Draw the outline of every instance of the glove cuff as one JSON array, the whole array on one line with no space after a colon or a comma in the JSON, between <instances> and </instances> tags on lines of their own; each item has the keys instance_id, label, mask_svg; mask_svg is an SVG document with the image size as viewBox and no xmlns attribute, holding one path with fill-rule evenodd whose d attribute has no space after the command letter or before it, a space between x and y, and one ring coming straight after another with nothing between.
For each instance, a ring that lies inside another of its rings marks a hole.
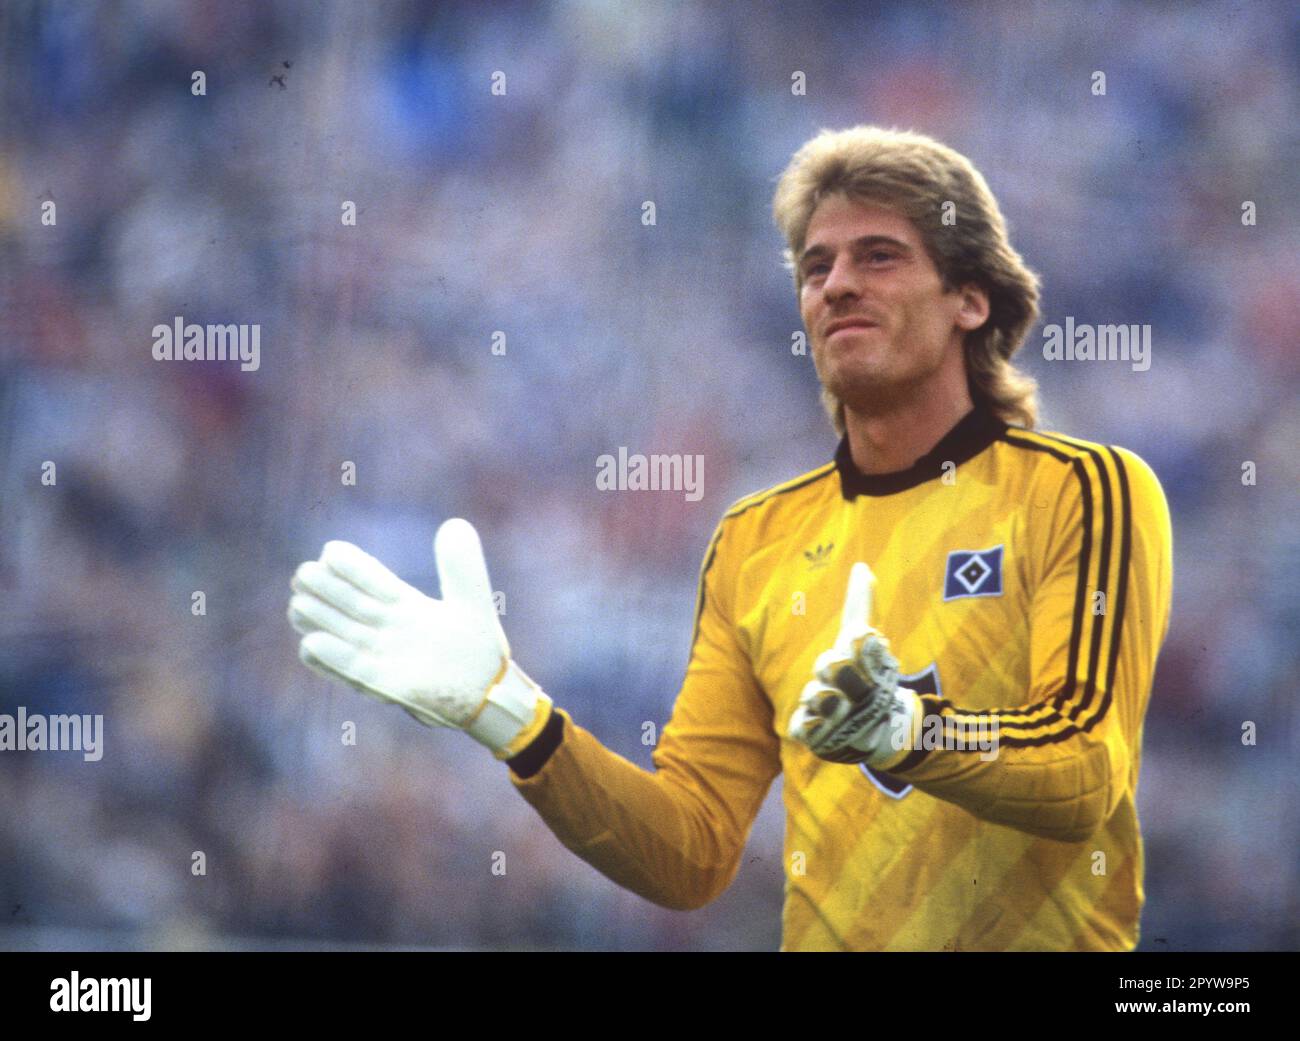
<instances>
[{"instance_id":1,"label":"glove cuff","mask_svg":"<svg viewBox=\"0 0 1300 1041\"><path fill-rule=\"evenodd\" d=\"M515 755L529 744L544 727L550 714L552 702L548 695L520 669L514 661L510 659L500 680L493 685L482 708L466 729L470 736L493 751L495 757L504 760Z\"/></svg>"}]
</instances>

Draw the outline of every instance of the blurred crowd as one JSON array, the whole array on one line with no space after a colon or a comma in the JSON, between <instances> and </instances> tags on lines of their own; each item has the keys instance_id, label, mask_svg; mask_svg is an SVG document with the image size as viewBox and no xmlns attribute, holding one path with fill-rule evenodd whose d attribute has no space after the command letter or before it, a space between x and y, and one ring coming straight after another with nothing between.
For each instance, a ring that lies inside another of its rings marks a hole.
<instances>
[{"instance_id":1,"label":"blurred crowd","mask_svg":"<svg viewBox=\"0 0 1300 1041\"><path fill-rule=\"evenodd\" d=\"M714 525L733 500L824 463L835 449L809 360L790 351L799 313L769 211L775 176L815 130L867 122L921 129L970 155L999 197L1017 247L1043 279L1044 322L1151 323L1152 367L1043 361L1036 331L1022 357L1043 388L1044 427L1137 450L1162 478L1175 521L1175 609L1147 717L1139 803L1147 856L1144 949L1227 949L1300 946L1300 796L1297 791L1300 486L1300 254L1296 252L1300 23L1294 5L1099 6L715 3L126 3L5 3L0 26L0 712L104 714L103 761L68 753L0 753L0 947L60 943L185 947L326 944L557 948L776 948L782 892L779 780L760 816L735 885L705 911L669 913L619 889L561 847L483 749L308 673L285 615L290 574L332 537L354 541L433 594L432 534L442 518L464 515L479 527L515 657L578 722L631 761L650 767L644 724L666 721L685 667L699 565ZM153 326L174 321L260 324L261 366L152 360ZM596 458L627 450L704 455L704 497L598 490Z\"/></svg>"}]
</instances>

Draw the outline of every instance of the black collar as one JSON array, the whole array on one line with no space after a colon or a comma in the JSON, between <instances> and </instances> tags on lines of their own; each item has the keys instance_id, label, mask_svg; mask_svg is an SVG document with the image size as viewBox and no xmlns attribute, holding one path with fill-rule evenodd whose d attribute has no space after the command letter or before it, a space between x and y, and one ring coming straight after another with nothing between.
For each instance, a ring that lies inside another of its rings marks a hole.
<instances>
[{"instance_id":1,"label":"black collar","mask_svg":"<svg viewBox=\"0 0 1300 1041\"><path fill-rule=\"evenodd\" d=\"M908 468L890 473L869 475L861 473L853 463L846 435L842 438L836 450L834 461L840 476L843 499L851 500L858 495L881 496L897 493L942 476L944 463L960 464L976 456L1001 436L1008 426L983 404L977 404L929 451Z\"/></svg>"}]
</instances>

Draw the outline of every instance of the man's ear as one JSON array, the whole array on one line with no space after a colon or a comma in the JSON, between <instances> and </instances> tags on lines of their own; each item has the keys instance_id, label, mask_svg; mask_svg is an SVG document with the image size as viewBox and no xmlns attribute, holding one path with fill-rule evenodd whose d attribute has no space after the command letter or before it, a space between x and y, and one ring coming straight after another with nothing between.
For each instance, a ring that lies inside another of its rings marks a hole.
<instances>
[{"instance_id":1,"label":"man's ear","mask_svg":"<svg viewBox=\"0 0 1300 1041\"><path fill-rule=\"evenodd\" d=\"M960 289L960 305L955 318L956 325L964 331L969 332L979 328L988 320L990 309L988 294L980 285L970 283Z\"/></svg>"}]
</instances>

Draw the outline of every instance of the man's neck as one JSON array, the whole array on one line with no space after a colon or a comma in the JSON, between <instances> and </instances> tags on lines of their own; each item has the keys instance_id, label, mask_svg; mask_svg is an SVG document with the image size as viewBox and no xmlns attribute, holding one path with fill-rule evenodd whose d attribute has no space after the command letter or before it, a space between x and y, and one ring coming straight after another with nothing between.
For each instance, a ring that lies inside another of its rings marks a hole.
<instances>
[{"instance_id":1,"label":"man's neck","mask_svg":"<svg viewBox=\"0 0 1300 1041\"><path fill-rule=\"evenodd\" d=\"M973 407L968 389L963 384L958 391L910 401L887 411L857 412L845 407L846 434L854 466L861 472L868 475L891 473L907 469L934 447Z\"/></svg>"}]
</instances>

